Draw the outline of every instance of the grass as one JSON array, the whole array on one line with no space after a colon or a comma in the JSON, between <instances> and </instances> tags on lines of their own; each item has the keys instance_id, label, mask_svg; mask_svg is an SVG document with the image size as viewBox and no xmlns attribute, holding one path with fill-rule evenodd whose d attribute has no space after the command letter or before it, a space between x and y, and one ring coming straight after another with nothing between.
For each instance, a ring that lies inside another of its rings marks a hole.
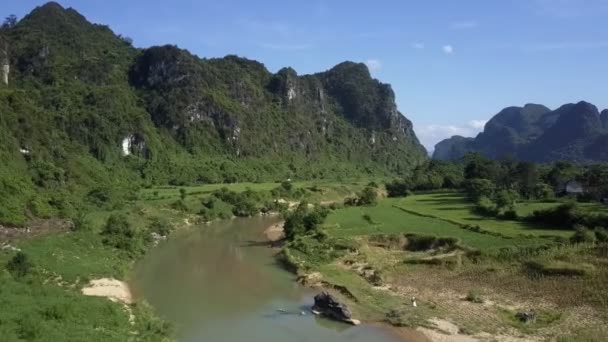
<instances>
[{"instance_id":1,"label":"grass","mask_svg":"<svg viewBox=\"0 0 608 342\"><path fill-rule=\"evenodd\" d=\"M132 325L129 321L129 314L121 303L115 303L104 298L83 296L80 291L90 280L103 277L125 278L134 260L125 253L103 245L99 233L108 216L114 213L107 211L90 212L86 217L90 223L89 230L56 232L12 243L21 249L33 265L33 269L23 277L16 277L8 272L4 267L0 268L0 306L11 310L0 310L0 334L2 341L124 341L131 335L133 341L165 341L172 328L156 317L153 310L143 302L129 306L136 319ZM142 203L128 205L125 209L114 211L128 214L130 222L138 229L145 229L150 218L160 213L153 208L148 208ZM16 253L7 251L0 251L0 265L5 265Z\"/></svg>"},{"instance_id":2,"label":"grass","mask_svg":"<svg viewBox=\"0 0 608 342\"><path fill-rule=\"evenodd\" d=\"M328 239L340 238L354 240L359 244L356 251L323 259L318 251L296 251L296 266L308 272L321 272L328 283L346 287L358 300L352 304L364 320L379 320L384 315L384 321L394 325L418 326L427 324L428 317L445 317L467 331L499 333L507 328L516 328L525 334L545 336L549 328L551 336L565 335L598 320L604 322L607 317L602 315L608 306L608 298L604 289L608 279L604 247L593 245L572 245L560 243L561 238L570 236L572 232L550 229L514 220L501 220L479 216L471 210L473 206L460 193L432 193L414 195L406 198L381 200L378 205L369 207L347 207L332 211L322 227ZM435 237L439 241L457 239L460 247L466 249L466 253L450 248L416 251L406 248L410 242L409 233L425 241ZM537 322L525 324L516 319L515 312L502 309L504 303L509 307L514 303L524 303L537 311ZM518 205L518 212L531 211L556 205L560 203L529 202ZM421 311L413 310L408 305L409 296L420 294L419 305L428 301ZM582 318L577 310L582 304L598 312L592 316L595 321ZM378 290L373 286L388 285L392 288L408 290L398 293ZM366 270L379 274L379 284L370 278ZM576 320L575 324L564 324L566 316ZM332 251L331 246L325 246L323 250ZM592 333L591 337L608 335Z\"/></svg>"},{"instance_id":3,"label":"grass","mask_svg":"<svg viewBox=\"0 0 608 342\"><path fill-rule=\"evenodd\" d=\"M403 199L384 199L377 206L369 207L350 207L338 210L329 215L324 227L331 235L344 237L383 234L396 234L405 233L423 235L433 235L439 237L449 237L459 239L465 246L484 251L491 251L506 247L512 247L526 245L535 245L547 243L546 239L538 238L524 238L516 234L511 238L483 234L463 229L459 225L439 219L412 214L399 209L397 206L403 205ZM370 224L367 218L371 219L375 224Z\"/></svg>"},{"instance_id":4,"label":"grass","mask_svg":"<svg viewBox=\"0 0 608 342\"><path fill-rule=\"evenodd\" d=\"M572 232L546 227L541 227L525 222L509 220L499 220L494 218L484 217L474 214L473 209L474 205L470 202L466 200L465 195L460 193L433 193L409 196L398 201L396 205L402 208L416 212L423 215L427 215L436 217L459 224L468 225L479 226L484 230L493 232L510 237L522 237L534 236L542 240L550 241L552 237L559 237L566 238L570 236Z\"/></svg>"},{"instance_id":5,"label":"grass","mask_svg":"<svg viewBox=\"0 0 608 342\"><path fill-rule=\"evenodd\" d=\"M532 333L537 330L542 328L546 328L552 325L556 324L563 318L563 314L559 312L552 310L541 310L536 312L536 319L534 322L524 323L516 316L517 312L510 310L503 309L499 309L499 313L501 318L508 324L513 327L525 333Z\"/></svg>"}]
</instances>

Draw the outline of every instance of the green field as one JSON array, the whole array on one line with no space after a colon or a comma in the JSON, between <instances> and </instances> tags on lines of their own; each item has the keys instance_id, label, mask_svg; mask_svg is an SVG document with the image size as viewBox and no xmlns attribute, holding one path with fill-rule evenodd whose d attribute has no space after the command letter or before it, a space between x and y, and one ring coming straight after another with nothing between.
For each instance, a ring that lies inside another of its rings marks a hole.
<instances>
[{"instance_id":1,"label":"green field","mask_svg":"<svg viewBox=\"0 0 608 342\"><path fill-rule=\"evenodd\" d=\"M377 234L387 234L408 233L420 235L432 235L440 237L451 237L459 239L464 245L481 250L490 250L521 245L533 245L546 242L541 239L524 239L516 238L510 239L468 231L455 224L433 218L423 217L405 212L395 207L399 200L388 199L373 207L351 207L336 211L329 216L324 226L331 235L339 237L358 236ZM362 216L369 215L374 223L370 224Z\"/></svg>"},{"instance_id":2,"label":"green field","mask_svg":"<svg viewBox=\"0 0 608 342\"><path fill-rule=\"evenodd\" d=\"M467 201L464 194L454 193L433 193L431 194L423 194L410 196L400 200L396 205L401 208L424 215L431 216L461 224L479 226L484 230L495 232L510 237L534 236L539 237L549 237L553 236L566 237L570 236L571 232L531 224L526 222L509 220L502 220L476 215L473 211L474 206L471 202ZM555 203L538 203L534 206L530 207L525 207L527 211L532 211L538 209L558 205ZM518 206L518 211L523 209Z\"/></svg>"},{"instance_id":3,"label":"green field","mask_svg":"<svg viewBox=\"0 0 608 342\"><path fill-rule=\"evenodd\" d=\"M331 235L339 237L360 236L374 234L385 234L408 233L422 235L433 235L439 237L451 237L459 239L466 246L485 251L491 251L506 247L538 246L553 243L555 237L568 237L572 233L564 230L548 229L520 221L502 220L484 217L474 214L472 210L473 206L462 194L454 193L435 193L414 195L405 198L381 200L377 206L369 207L349 207L333 212L328 218L324 227ZM463 225L479 226L483 230L492 234L486 234L464 229ZM536 202L534 207L526 210L534 210L541 208ZM547 207L556 203L541 203Z\"/></svg>"}]
</instances>

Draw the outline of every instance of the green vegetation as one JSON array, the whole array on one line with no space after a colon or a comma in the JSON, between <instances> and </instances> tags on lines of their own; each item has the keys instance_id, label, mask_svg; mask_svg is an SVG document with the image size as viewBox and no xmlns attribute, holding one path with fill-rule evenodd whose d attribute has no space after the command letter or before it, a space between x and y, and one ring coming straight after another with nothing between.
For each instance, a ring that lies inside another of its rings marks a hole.
<instances>
[{"instance_id":1,"label":"green vegetation","mask_svg":"<svg viewBox=\"0 0 608 342\"><path fill-rule=\"evenodd\" d=\"M446 317L468 331L496 332L508 326L532 335L545 328L562 328L562 313L572 313L582 302L601 313L608 306L608 299L601 289L608 278L605 262L605 246L595 241L605 232L601 229L584 231L584 238L571 237L571 232L500 215L482 215L466 194L457 192L432 192L420 194L411 194L404 198L381 199L376 206L353 206L332 210L322 224L317 221L314 229L294 231L281 254L283 261L303 279L316 272L322 274L322 285L341 294L362 318L385 321L396 326L425 326L429 317ZM506 309L494 302L509 301L514 298L538 305L535 322L526 324L520 323L515 311ZM488 201L495 208L508 208L514 211L527 200L516 201L519 193L500 190L496 202ZM414 287L421 310L412 310L406 293L378 291L377 286L391 288ZM462 300L479 304L479 318L469 317L471 308L460 305ZM435 294L461 292L461 297L434 299ZM549 202L533 202L534 207L549 206ZM547 303L559 303L551 308L546 308ZM560 205L551 201L552 206Z\"/></svg>"},{"instance_id":2,"label":"green vegetation","mask_svg":"<svg viewBox=\"0 0 608 342\"><path fill-rule=\"evenodd\" d=\"M323 179L343 180L354 177L385 177L407 172L425 159L425 151L416 139L410 122L401 115L395 115L394 94L389 86L372 78L364 64L344 62L326 72L299 77L291 68L272 74L261 63L236 56L202 59L172 45L137 50L127 38L115 34L106 26L91 24L75 10L62 8L58 3L50 3L37 8L20 20L11 22L0 29L0 51L7 51L11 69L9 86L0 85L0 154L3 164L0 174L0 206L0 224L22 227L32 217L71 217L87 206L112 208L124 199L131 199L139 188L170 184L176 186L225 183ZM175 208L186 211L187 194L183 193ZM295 89L295 99L289 99L287 94ZM245 214L253 208L241 208L240 214ZM286 194L286 198L297 198L298 194Z\"/></svg>"}]
</instances>

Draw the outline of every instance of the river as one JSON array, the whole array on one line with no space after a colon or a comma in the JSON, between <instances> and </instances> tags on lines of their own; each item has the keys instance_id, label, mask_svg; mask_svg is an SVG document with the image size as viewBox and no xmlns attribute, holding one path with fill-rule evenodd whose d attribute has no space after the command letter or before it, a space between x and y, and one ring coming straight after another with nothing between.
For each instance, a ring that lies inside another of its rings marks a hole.
<instances>
[{"instance_id":1,"label":"river","mask_svg":"<svg viewBox=\"0 0 608 342\"><path fill-rule=\"evenodd\" d=\"M174 324L178 341L186 342L195 341L223 342L240 341L256 342L315 341L354 341L395 342L400 340L384 329L373 326L361 326L355 327L331 321L312 315L310 310L315 292L296 284L293 275L281 269L275 262L272 249L264 245L263 230L277 221L271 218L249 218L223 221L175 232L168 241L163 242L136 265L130 284L136 297L145 298L161 316Z\"/></svg>"}]
</instances>

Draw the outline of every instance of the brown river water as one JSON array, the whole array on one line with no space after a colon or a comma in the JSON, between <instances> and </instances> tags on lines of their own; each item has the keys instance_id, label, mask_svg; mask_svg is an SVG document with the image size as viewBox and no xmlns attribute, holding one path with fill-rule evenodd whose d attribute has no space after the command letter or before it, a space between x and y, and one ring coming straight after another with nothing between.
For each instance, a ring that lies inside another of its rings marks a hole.
<instances>
[{"instance_id":1,"label":"brown river water","mask_svg":"<svg viewBox=\"0 0 608 342\"><path fill-rule=\"evenodd\" d=\"M389 342L404 341L390 333L387 329L364 325L356 327L331 321L312 315L310 309L315 291L297 285L293 275L283 270L276 264L273 256L275 252L264 244L264 229L275 223L277 219L267 218L249 218L224 221L176 232L170 238L151 251L136 267L130 283L136 297L145 298L161 316L174 324L178 341L236 342L241 341L255 342L358 341Z\"/></svg>"}]
</instances>

